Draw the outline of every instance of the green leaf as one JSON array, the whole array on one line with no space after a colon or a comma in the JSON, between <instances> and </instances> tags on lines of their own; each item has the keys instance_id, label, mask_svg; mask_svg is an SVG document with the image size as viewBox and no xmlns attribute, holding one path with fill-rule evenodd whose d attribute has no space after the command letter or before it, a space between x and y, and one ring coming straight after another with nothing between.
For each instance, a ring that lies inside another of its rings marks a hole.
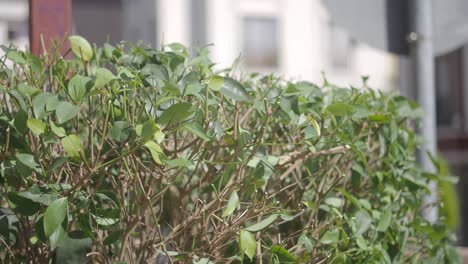
<instances>
[{"instance_id":1,"label":"green leaf","mask_svg":"<svg viewBox=\"0 0 468 264\"><path fill-rule=\"evenodd\" d=\"M106 245L110 245L116 242L120 239L124 232L123 230L119 230L112 232L104 239L103 244Z\"/></svg>"},{"instance_id":2,"label":"green leaf","mask_svg":"<svg viewBox=\"0 0 468 264\"><path fill-rule=\"evenodd\" d=\"M80 36L79 36L73 35L75 36L70 36L69 39L73 53L79 58L83 59L85 61L90 61L93 55L93 51L91 46L87 40Z\"/></svg>"},{"instance_id":3,"label":"green leaf","mask_svg":"<svg viewBox=\"0 0 468 264\"><path fill-rule=\"evenodd\" d=\"M344 200L342 198L334 197L328 197L324 199L325 204L329 205L333 207L340 208L344 205Z\"/></svg>"},{"instance_id":4,"label":"green leaf","mask_svg":"<svg viewBox=\"0 0 468 264\"><path fill-rule=\"evenodd\" d=\"M45 132L46 128L46 125L40 120L33 118L31 118L27 120L27 125L28 127L34 134L39 135Z\"/></svg>"},{"instance_id":5,"label":"green leaf","mask_svg":"<svg viewBox=\"0 0 468 264\"><path fill-rule=\"evenodd\" d=\"M178 158L170 160L165 160L164 163L171 168L178 167L187 167L187 168L193 165L193 163L191 160L183 158Z\"/></svg>"},{"instance_id":6,"label":"green leaf","mask_svg":"<svg viewBox=\"0 0 468 264\"><path fill-rule=\"evenodd\" d=\"M380 220L377 226L377 230L381 232L385 232L388 228L390 224L392 216L392 211L389 205L383 212L380 218Z\"/></svg>"},{"instance_id":7,"label":"green leaf","mask_svg":"<svg viewBox=\"0 0 468 264\"><path fill-rule=\"evenodd\" d=\"M6 57L12 61L18 64L26 64L27 62L22 53L19 52L14 50L10 50L12 51L8 51Z\"/></svg>"},{"instance_id":8,"label":"green leaf","mask_svg":"<svg viewBox=\"0 0 468 264\"><path fill-rule=\"evenodd\" d=\"M129 122L125 121L115 121L113 125L109 131L109 135L111 139L121 142L126 141L129 136L131 132L131 125Z\"/></svg>"},{"instance_id":9,"label":"green leaf","mask_svg":"<svg viewBox=\"0 0 468 264\"><path fill-rule=\"evenodd\" d=\"M28 117L27 113L21 110L16 113L16 114L13 122L14 126L18 131L18 132L22 134L26 133L27 129L27 121Z\"/></svg>"},{"instance_id":10,"label":"green leaf","mask_svg":"<svg viewBox=\"0 0 468 264\"><path fill-rule=\"evenodd\" d=\"M343 116L349 114L353 112L353 107L347 104L343 103L333 103L326 108L327 111L336 116Z\"/></svg>"},{"instance_id":11,"label":"green leaf","mask_svg":"<svg viewBox=\"0 0 468 264\"><path fill-rule=\"evenodd\" d=\"M173 105L172 105L162 113L158 121L159 123L163 124L167 124L169 123L182 121L188 117L192 114L191 108L192 104L190 103L184 102L180 102L182 103L177 103Z\"/></svg>"},{"instance_id":12,"label":"green leaf","mask_svg":"<svg viewBox=\"0 0 468 264\"><path fill-rule=\"evenodd\" d=\"M140 135L142 138L144 142L155 139L157 132L161 131L160 127L151 119L149 119L142 126Z\"/></svg>"},{"instance_id":13,"label":"green leaf","mask_svg":"<svg viewBox=\"0 0 468 264\"><path fill-rule=\"evenodd\" d=\"M311 253L317 241L315 240L311 240L307 235L303 234L299 237L297 245L300 247L302 247L302 245L306 248L307 252Z\"/></svg>"},{"instance_id":14,"label":"green leaf","mask_svg":"<svg viewBox=\"0 0 468 264\"><path fill-rule=\"evenodd\" d=\"M307 118L307 119L312 126L315 130L317 134L317 136L321 137L321 130L319 124L317 122L312 116L308 115Z\"/></svg>"},{"instance_id":15,"label":"green leaf","mask_svg":"<svg viewBox=\"0 0 468 264\"><path fill-rule=\"evenodd\" d=\"M264 229L270 225L278 218L278 214L273 214L255 224L245 228L245 230L252 232L257 232L263 229Z\"/></svg>"},{"instance_id":16,"label":"green leaf","mask_svg":"<svg viewBox=\"0 0 468 264\"><path fill-rule=\"evenodd\" d=\"M247 92L245 88L237 81L229 77L224 77L223 85L222 86L220 90L221 93L225 96L231 99L233 99L237 101L248 101L249 97Z\"/></svg>"},{"instance_id":17,"label":"green leaf","mask_svg":"<svg viewBox=\"0 0 468 264\"><path fill-rule=\"evenodd\" d=\"M351 148L355 153L364 165L366 169L366 170L370 175L370 168L368 164L367 160L363 152L354 145L352 145Z\"/></svg>"},{"instance_id":18,"label":"green leaf","mask_svg":"<svg viewBox=\"0 0 468 264\"><path fill-rule=\"evenodd\" d=\"M64 128L62 127L57 126L50 120L49 119L49 124L53 133L59 137L64 137L66 136L66 132Z\"/></svg>"},{"instance_id":19,"label":"green leaf","mask_svg":"<svg viewBox=\"0 0 468 264\"><path fill-rule=\"evenodd\" d=\"M340 231L337 229L334 229L326 231L320 239L319 242L323 244L333 244L338 242L339 241Z\"/></svg>"},{"instance_id":20,"label":"green leaf","mask_svg":"<svg viewBox=\"0 0 468 264\"><path fill-rule=\"evenodd\" d=\"M56 110L57 120L59 124L62 124L70 120L80 113L81 109L81 108L70 103L65 101L58 103Z\"/></svg>"},{"instance_id":21,"label":"green leaf","mask_svg":"<svg viewBox=\"0 0 468 264\"><path fill-rule=\"evenodd\" d=\"M96 71L96 76L95 87L96 89L100 89L104 87L105 85L109 84L112 80L116 78L116 76L109 70L105 68L98 68Z\"/></svg>"},{"instance_id":22,"label":"green leaf","mask_svg":"<svg viewBox=\"0 0 468 264\"><path fill-rule=\"evenodd\" d=\"M224 77L220 76L213 76L208 84L208 88L215 91L220 91L224 83Z\"/></svg>"},{"instance_id":23,"label":"green leaf","mask_svg":"<svg viewBox=\"0 0 468 264\"><path fill-rule=\"evenodd\" d=\"M247 255L252 260L255 255L256 251L256 240L254 235L248 231L244 230L240 230L239 242L240 252Z\"/></svg>"},{"instance_id":24,"label":"green leaf","mask_svg":"<svg viewBox=\"0 0 468 264\"><path fill-rule=\"evenodd\" d=\"M211 139L206 133L203 127L200 125L196 123L187 123L183 125L184 128L193 134L202 139L206 141L210 141Z\"/></svg>"},{"instance_id":25,"label":"green leaf","mask_svg":"<svg viewBox=\"0 0 468 264\"><path fill-rule=\"evenodd\" d=\"M78 135L72 134L71 134L61 139L61 142L64 149L70 157L75 158L80 158L80 153L83 157L84 155L84 151L83 146L81 142L81 140Z\"/></svg>"},{"instance_id":26,"label":"green leaf","mask_svg":"<svg viewBox=\"0 0 468 264\"><path fill-rule=\"evenodd\" d=\"M157 86L159 80L159 83L163 83L164 80L169 80L169 75L167 69L163 65L151 64L147 64L141 69L141 73L146 77L145 80L152 86Z\"/></svg>"},{"instance_id":27,"label":"green leaf","mask_svg":"<svg viewBox=\"0 0 468 264\"><path fill-rule=\"evenodd\" d=\"M236 191L233 191L231 194L226 207L224 211L223 212L222 217L226 217L232 214L236 208L239 202L239 199Z\"/></svg>"},{"instance_id":28,"label":"green leaf","mask_svg":"<svg viewBox=\"0 0 468 264\"><path fill-rule=\"evenodd\" d=\"M342 188L336 188L336 190L343 194L351 203L359 209L361 208L361 205L355 196L350 193Z\"/></svg>"},{"instance_id":29,"label":"green leaf","mask_svg":"<svg viewBox=\"0 0 468 264\"><path fill-rule=\"evenodd\" d=\"M286 249L285 248L278 245L274 245L271 249L271 253L277 256L280 263L297 263L297 258Z\"/></svg>"},{"instance_id":30,"label":"green leaf","mask_svg":"<svg viewBox=\"0 0 468 264\"><path fill-rule=\"evenodd\" d=\"M38 95L34 98L32 102L33 110L35 117L40 119L46 116L47 112L54 111L59 101L58 100L58 96L45 92L47 93L42 93Z\"/></svg>"},{"instance_id":31,"label":"green leaf","mask_svg":"<svg viewBox=\"0 0 468 264\"><path fill-rule=\"evenodd\" d=\"M162 164L161 157L161 156L163 153L162 149L161 148L156 142L152 141L149 141L145 143L144 146L148 148L154 161L159 164Z\"/></svg>"},{"instance_id":32,"label":"green leaf","mask_svg":"<svg viewBox=\"0 0 468 264\"><path fill-rule=\"evenodd\" d=\"M356 214L355 219L356 227L356 231L354 232L354 236L356 237L361 235L365 232L370 228L372 222L372 218L371 217L366 211L362 210Z\"/></svg>"},{"instance_id":33,"label":"green leaf","mask_svg":"<svg viewBox=\"0 0 468 264\"><path fill-rule=\"evenodd\" d=\"M18 90L11 90L8 92L11 97L14 98L14 102L19 106L22 111L27 112L28 112L28 104L27 106L25 99L24 101L23 95L20 94Z\"/></svg>"},{"instance_id":34,"label":"green leaf","mask_svg":"<svg viewBox=\"0 0 468 264\"><path fill-rule=\"evenodd\" d=\"M74 75L71 79L68 84L68 92L71 98L74 102L81 102L90 90L92 86L92 80L88 77L83 76L79 75Z\"/></svg>"},{"instance_id":35,"label":"green leaf","mask_svg":"<svg viewBox=\"0 0 468 264\"><path fill-rule=\"evenodd\" d=\"M56 200L49 205L46 210L44 214L44 227L45 237L49 237L59 228L66 217L68 212L68 199L65 197Z\"/></svg>"},{"instance_id":36,"label":"green leaf","mask_svg":"<svg viewBox=\"0 0 468 264\"><path fill-rule=\"evenodd\" d=\"M51 248L53 250L54 250L60 245L62 241L66 236L66 231L60 224L57 229L54 230L52 234L48 237L50 242Z\"/></svg>"},{"instance_id":37,"label":"green leaf","mask_svg":"<svg viewBox=\"0 0 468 264\"><path fill-rule=\"evenodd\" d=\"M7 195L9 204L11 209L16 212L22 215L29 216L35 215L40 209L40 204L22 196L17 192L9 192Z\"/></svg>"},{"instance_id":38,"label":"green leaf","mask_svg":"<svg viewBox=\"0 0 468 264\"><path fill-rule=\"evenodd\" d=\"M57 248L55 256L55 263L68 264L80 264L89 262L89 257L87 255L91 250L92 240L88 237L81 231L73 231L65 236L60 242L60 246Z\"/></svg>"},{"instance_id":39,"label":"green leaf","mask_svg":"<svg viewBox=\"0 0 468 264\"><path fill-rule=\"evenodd\" d=\"M38 171L40 171L41 167L35 160L33 155L27 154L23 154L19 153L15 155L18 161L25 165L31 169Z\"/></svg>"},{"instance_id":40,"label":"green leaf","mask_svg":"<svg viewBox=\"0 0 468 264\"><path fill-rule=\"evenodd\" d=\"M42 91L38 89L26 84L22 83L18 85L18 90L22 95L26 97L30 97L37 94L41 92Z\"/></svg>"}]
</instances>

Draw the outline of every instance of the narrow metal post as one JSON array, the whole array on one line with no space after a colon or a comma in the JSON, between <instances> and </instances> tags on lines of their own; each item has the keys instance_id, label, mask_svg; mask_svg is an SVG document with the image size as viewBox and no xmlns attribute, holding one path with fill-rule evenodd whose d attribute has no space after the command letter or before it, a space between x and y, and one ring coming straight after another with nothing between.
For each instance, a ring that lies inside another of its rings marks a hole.
<instances>
[{"instance_id":1,"label":"narrow metal post","mask_svg":"<svg viewBox=\"0 0 468 264\"><path fill-rule=\"evenodd\" d=\"M411 0L410 13L410 23L412 32L409 36L410 46L410 56L413 61L414 69L417 100L423 108L425 113L420 130L420 134L423 138L425 142L420 151L419 158L422 168L427 171L434 172L434 166L426 152L436 155L437 151L436 118L435 91L434 58L432 34L433 13L432 12L432 0ZM424 217L431 222L435 222L438 216L437 197L437 183L431 182L429 187L431 194L426 197L424 203L426 208L423 212Z\"/></svg>"}]
</instances>

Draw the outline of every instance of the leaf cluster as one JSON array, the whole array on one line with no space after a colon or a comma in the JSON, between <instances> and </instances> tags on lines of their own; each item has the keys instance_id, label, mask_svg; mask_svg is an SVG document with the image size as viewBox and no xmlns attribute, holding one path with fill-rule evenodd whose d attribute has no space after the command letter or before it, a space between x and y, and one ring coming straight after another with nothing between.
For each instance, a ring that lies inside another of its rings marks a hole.
<instances>
[{"instance_id":1,"label":"leaf cluster","mask_svg":"<svg viewBox=\"0 0 468 264\"><path fill-rule=\"evenodd\" d=\"M179 44L166 45L160 50L127 43L95 47L79 36L70 39L75 59L63 58L53 51L40 57L9 47L2 47L6 54L0 60L0 257L4 263L86 263L267 263L446 263L459 261L456 252L450 244L453 240L454 214L450 195L441 196L442 213L436 223L430 223L419 215L429 181L443 182L449 189L453 178L444 173L433 174L422 171L415 162L414 151L420 142L412 129L422 112L417 104L398 95L376 92L368 88L340 88L326 82L321 86L306 82L292 82L270 75L240 74L231 69L216 71L205 49L191 50Z\"/></svg>"}]
</instances>

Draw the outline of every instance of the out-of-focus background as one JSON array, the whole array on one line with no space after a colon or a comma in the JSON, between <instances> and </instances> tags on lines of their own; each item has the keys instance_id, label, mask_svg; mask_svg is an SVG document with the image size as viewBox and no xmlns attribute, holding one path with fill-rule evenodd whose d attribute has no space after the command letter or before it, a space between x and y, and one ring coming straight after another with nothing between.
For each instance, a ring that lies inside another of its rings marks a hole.
<instances>
[{"instance_id":1,"label":"out-of-focus background","mask_svg":"<svg viewBox=\"0 0 468 264\"><path fill-rule=\"evenodd\" d=\"M293 78L307 79L316 82L322 82L322 70L328 78L338 85L361 85L361 75L373 76L369 81L371 86L381 89L397 89L398 61L396 57L358 42L351 37L342 29L336 26L320 0L128 0L72 0L73 30L75 34L82 35L91 42L102 44L107 41L113 43L126 40L159 46L163 43L179 42L191 46L214 44L210 49L213 60L223 66L229 66L240 54L244 59L245 65L251 70L263 72L273 72ZM0 0L0 44L12 41L22 47L28 46L28 0Z\"/></svg>"},{"instance_id":2,"label":"out-of-focus background","mask_svg":"<svg viewBox=\"0 0 468 264\"><path fill-rule=\"evenodd\" d=\"M332 15L325 0L72 0L72 31L99 45L107 42L114 43L125 40L157 46L174 42L196 47L213 44L210 48L213 60L222 67L228 66L241 54L244 67L250 71L273 72L292 79L302 79L322 83L322 71L332 83L343 86L361 86L363 76L371 76L367 84L376 89L401 91L406 94L411 83L407 81L408 71L407 58L372 47L354 38L346 27ZM468 247L468 77L468 45L451 45L449 38L442 38L440 45L451 46L435 56L435 67L438 149L449 162L452 172L461 177L458 187L461 204L461 225L459 229L459 244ZM28 0L0 0L0 45L12 43L23 48L29 48ZM451 1L459 3L435 7L447 22L468 13L468 4L463 1ZM455 27L438 27L439 33L452 33L468 32L467 26ZM380 34L377 18L375 22L367 20L363 26ZM344 4L341 11L343 16L349 14L358 18L361 14L347 8L348 4ZM378 19L381 14L374 14Z\"/></svg>"}]
</instances>

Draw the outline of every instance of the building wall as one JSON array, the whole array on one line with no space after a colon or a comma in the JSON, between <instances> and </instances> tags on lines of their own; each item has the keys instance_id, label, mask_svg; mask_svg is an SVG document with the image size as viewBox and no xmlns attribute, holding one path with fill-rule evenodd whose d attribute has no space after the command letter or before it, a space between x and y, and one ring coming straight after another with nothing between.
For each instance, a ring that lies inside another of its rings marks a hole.
<instances>
[{"instance_id":1,"label":"building wall","mask_svg":"<svg viewBox=\"0 0 468 264\"><path fill-rule=\"evenodd\" d=\"M279 66L265 68L247 67L251 70L263 72L275 72L293 79L304 79L318 82L322 82L322 71L329 80L339 85L346 86L352 85L361 86L361 76L371 76L369 86L385 90L396 89L397 83L397 58L387 53L375 49L354 41L348 36L340 36L339 30L332 26L333 22L320 0L207 0L207 42L215 44L211 49L214 60L222 67L227 67L240 55L244 52L242 44L244 36L242 21L243 17L274 18L279 22ZM335 60L342 60L341 65L335 65ZM338 49L342 52L336 55Z\"/></svg>"},{"instance_id":2,"label":"building wall","mask_svg":"<svg viewBox=\"0 0 468 264\"><path fill-rule=\"evenodd\" d=\"M27 48L29 44L28 27L28 2L25 0L0 0L0 45L7 45L11 42L15 45L20 48ZM0 55L3 52L0 48Z\"/></svg>"}]
</instances>

